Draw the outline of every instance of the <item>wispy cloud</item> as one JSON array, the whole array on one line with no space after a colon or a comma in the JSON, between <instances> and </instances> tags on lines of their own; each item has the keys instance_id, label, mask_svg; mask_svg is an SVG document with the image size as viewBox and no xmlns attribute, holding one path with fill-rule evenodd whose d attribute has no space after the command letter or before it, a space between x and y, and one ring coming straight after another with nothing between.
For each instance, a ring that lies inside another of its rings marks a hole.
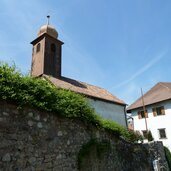
<instances>
[{"instance_id":1,"label":"wispy cloud","mask_svg":"<svg viewBox=\"0 0 171 171\"><path fill-rule=\"evenodd\" d=\"M168 51L169 50L165 50L163 51L150 61L139 70L134 74L130 76L130 78L122 82L117 85L110 88L110 90L117 88L119 88L134 80L136 78L148 70L156 63L164 57Z\"/></svg>"}]
</instances>

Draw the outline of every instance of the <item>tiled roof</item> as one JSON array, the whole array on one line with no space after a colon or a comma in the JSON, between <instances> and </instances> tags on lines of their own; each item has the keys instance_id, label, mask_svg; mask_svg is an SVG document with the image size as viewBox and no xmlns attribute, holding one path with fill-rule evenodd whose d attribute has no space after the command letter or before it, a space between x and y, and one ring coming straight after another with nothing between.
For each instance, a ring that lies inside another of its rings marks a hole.
<instances>
[{"instance_id":1,"label":"tiled roof","mask_svg":"<svg viewBox=\"0 0 171 171\"><path fill-rule=\"evenodd\" d=\"M159 82L146 93L145 93L143 97L144 101L144 105L146 105L144 106L152 104L166 100L171 99L171 83L169 82ZM135 109L143 106L142 103L142 97L140 97L140 98L136 100L133 104L130 105L127 109L128 112L132 110L133 109Z\"/></svg>"},{"instance_id":2,"label":"tiled roof","mask_svg":"<svg viewBox=\"0 0 171 171\"><path fill-rule=\"evenodd\" d=\"M82 82L68 78L65 77L55 78L44 74L43 77L47 79L57 87L70 90L78 93L83 94L91 98L93 98L100 99L104 101L108 101L113 103L117 103L122 105L126 105L126 103L110 93L106 90L102 88L95 86Z\"/></svg>"}]
</instances>

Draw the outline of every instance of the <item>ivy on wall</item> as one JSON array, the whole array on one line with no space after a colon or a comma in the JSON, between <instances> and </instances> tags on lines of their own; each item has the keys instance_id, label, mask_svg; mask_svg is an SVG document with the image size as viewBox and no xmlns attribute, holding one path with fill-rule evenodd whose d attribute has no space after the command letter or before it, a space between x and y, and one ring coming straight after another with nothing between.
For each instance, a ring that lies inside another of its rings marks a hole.
<instances>
[{"instance_id":1,"label":"ivy on wall","mask_svg":"<svg viewBox=\"0 0 171 171\"><path fill-rule=\"evenodd\" d=\"M126 129L120 125L110 120L106 120L97 115L93 109L89 105L85 97L69 90L61 89L57 88L46 80L38 78L34 78L27 75L23 75L16 69L15 65L9 66L8 64L0 63L0 100L6 100L4 101L15 103L20 108L27 106L40 109L41 110L55 113L64 117L71 118L78 118L83 121L90 123L98 127L109 131L114 134L118 137L122 136L125 139L129 141L137 141L142 138L141 136L132 131Z\"/></svg>"}]
</instances>

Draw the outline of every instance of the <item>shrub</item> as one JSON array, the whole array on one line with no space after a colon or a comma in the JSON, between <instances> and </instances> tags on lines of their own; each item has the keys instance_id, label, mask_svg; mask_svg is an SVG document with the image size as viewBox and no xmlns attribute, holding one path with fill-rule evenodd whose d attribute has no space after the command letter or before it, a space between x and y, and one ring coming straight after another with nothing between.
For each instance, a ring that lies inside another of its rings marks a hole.
<instances>
[{"instance_id":1,"label":"shrub","mask_svg":"<svg viewBox=\"0 0 171 171\"><path fill-rule=\"evenodd\" d=\"M154 140L154 139L150 130L147 130L143 137L143 138L148 140L149 142Z\"/></svg>"},{"instance_id":2,"label":"shrub","mask_svg":"<svg viewBox=\"0 0 171 171\"><path fill-rule=\"evenodd\" d=\"M164 145L164 149L167 162L169 166L170 171L171 169L171 154L170 150L166 147Z\"/></svg>"},{"instance_id":3,"label":"shrub","mask_svg":"<svg viewBox=\"0 0 171 171\"><path fill-rule=\"evenodd\" d=\"M24 76L16 69L15 65L11 66L7 64L0 63L0 100L5 100L9 102L14 102L21 108L27 105L31 107L37 108L45 111L52 112L56 113L68 118L78 118L89 123L91 123L102 128L112 132L113 133L118 136L121 136L130 141L136 141L140 138L135 133L131 131L131 132L126 129L120 125L110 120L103 119L98 115L95 112L89 105L85 97L81 95L68 90L61 89L57 88L45 79L35 78L28 76Z\"/></svg>"},{"instance_id":4,"label":"shrub","mask_svg":"<svg viewBox=\"0 0 171 171\"><path fill-rule=\"evenodd\" d=\"M149 142L154 140L154 139L150 130L147 132L147 138Z\"/></svg>"}]
</instances>

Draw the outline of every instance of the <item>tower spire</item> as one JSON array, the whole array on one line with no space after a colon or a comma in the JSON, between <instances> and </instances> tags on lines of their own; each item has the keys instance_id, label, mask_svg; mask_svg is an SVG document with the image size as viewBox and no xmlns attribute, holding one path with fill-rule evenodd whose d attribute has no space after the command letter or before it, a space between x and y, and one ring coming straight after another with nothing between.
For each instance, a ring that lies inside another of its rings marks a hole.
<instances>
[{"instance_id":1,"label":"tower spire","mask_svg":"<svg viewBox=\"0 0 171 171\"><path fill-rule=\"evenodd\" d=\"M31 75L34 76L39 76L43 74L55 77L56 78L57 78L61 77L62 53L62 46L63 42L61 42L58 38L58 34L56 30L53 26L49 25L49 20L50 16L48 14L47 17L47 24L44 25L39 29L37 38L30 43L33 45L32 62L32 66Z\"/></svg>"},{"instance_id":2,"label":"tower spire","mask_svg":"<svg viewBox=\"0 0 171 171\"><path fill-rule=\"evenodd\" d=\"M49 25L50 17L50 15L47 15L47 25Z\"/></svg>"}]
</instances>

